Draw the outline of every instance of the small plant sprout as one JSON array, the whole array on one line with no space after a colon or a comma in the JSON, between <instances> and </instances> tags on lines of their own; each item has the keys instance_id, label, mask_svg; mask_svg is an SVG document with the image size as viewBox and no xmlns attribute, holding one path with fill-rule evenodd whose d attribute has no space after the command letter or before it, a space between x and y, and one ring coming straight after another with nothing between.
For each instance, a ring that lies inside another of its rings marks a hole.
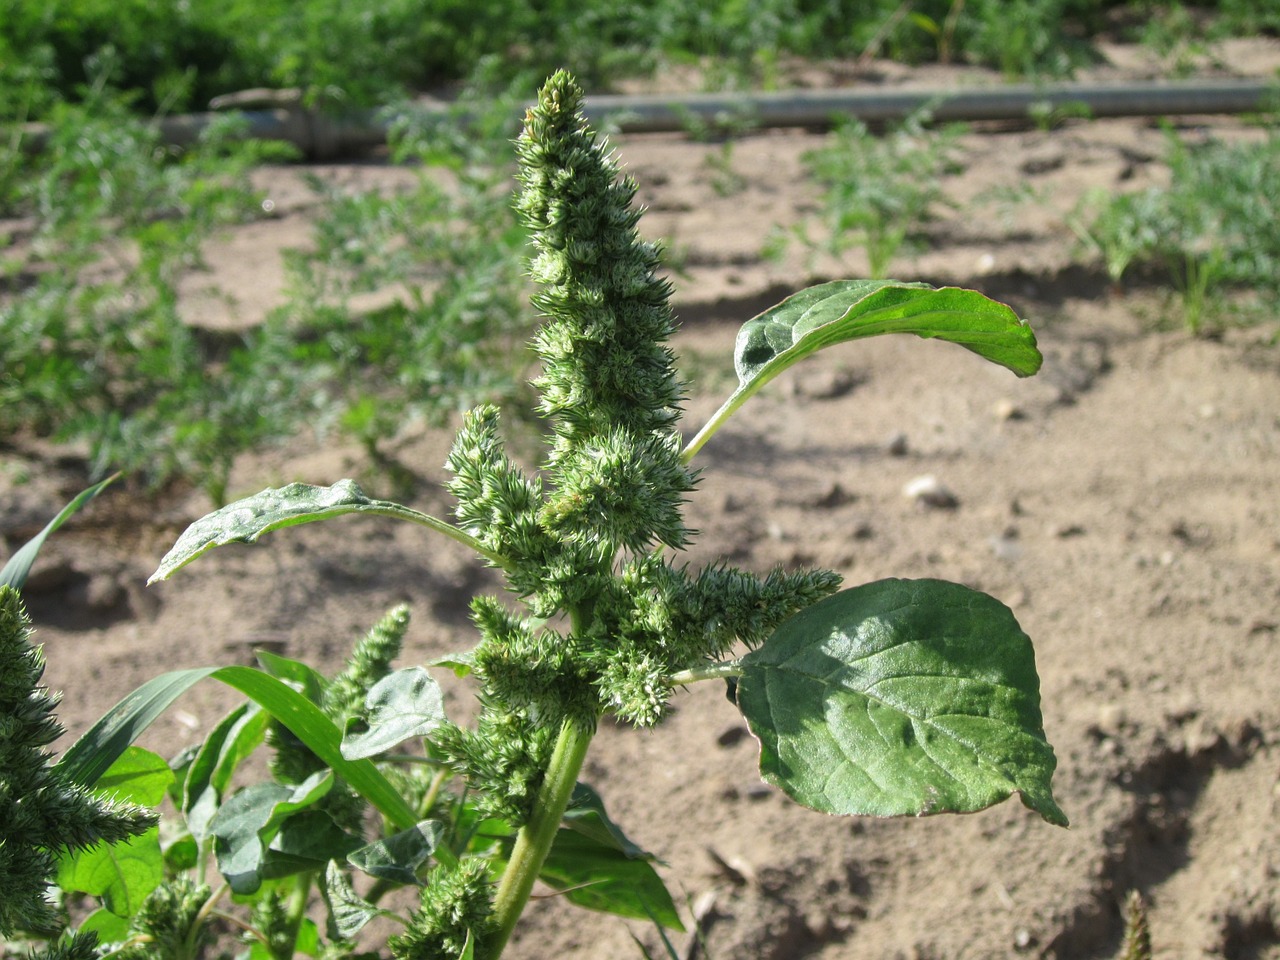
<instances>
[{"instance_id":1,"label":"small plant sprout","mask_svg":"<svg viewBox=\"0 0 1280 960\"><path fill-rule=\"evenodd\" d=\"M837 281L803 290L745 324L734 348L738 385L715 415L686 442L678 428L685 391L669 342L676 327L656 247L636 235L635 188L582 117L583 92L563 71L545 84L517 142L520 215L534 244L529 269L543 321L532 343L540 362L538 411L550 424L545 457L537 472L521 469L504 451L499 409L483 404L467 414L447 459L456 514L452 522L365 495L351 480L324 487L293 484L239 501L192 524L162 561L152 580L163 580L216 545L254 541L272 529L350 514L377 514L410 521L465 545L504 577L510 596L478 596L470 606L479 641L471 649L422 665L390 669L398 644L361 640L345 673L332 679L287 658L262 654L262 667L204 668L160 677L114 708L59 762L89 784L111 767L133 737L184 690L209 675L233 685L253 701L229 715L174 773L198 884L215 862L224 886L257 905L247 925L263 937L254 956L285 957L326 940L348 946L371 918L391 913L379 901L393 886L417 886L421 900L388 945L401 960L494 960L502 956L539 878L578 905L681 930L681 916L647 854L610 818L599 792L578 778L602 718L645 728L661 722L677 687L724 680L761 746L760 773L799 803L830 814L900 816L976 811L1015 795L1050 824L1067 824L1051 792L1055 756L1043 733L1033 648L1008 608L986 594L940 580L886 580L840 590L841 576L829 570L751 572L717 564L693 570L680 553L694 537L682 511L697 489L696 455L727 420L776 375L821 348L889 332L952 341L1025 377L1042 362L1031 330L1007 308L972 291L882 280ZM431 666L474 681L481 710L473 726L447 720ZM276 757L271 781L232 791L229 771L265 736ZM312 888L324 895L330 921L317 929L303 909ZM403 610L374 631L403 634Z\"/></svg>"}]
</instances>

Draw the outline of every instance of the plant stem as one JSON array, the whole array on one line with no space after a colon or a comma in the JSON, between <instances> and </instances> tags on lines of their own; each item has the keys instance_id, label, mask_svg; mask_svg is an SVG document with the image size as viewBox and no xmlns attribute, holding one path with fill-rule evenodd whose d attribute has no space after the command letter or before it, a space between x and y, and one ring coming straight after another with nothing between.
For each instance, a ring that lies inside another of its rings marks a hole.
<instances>
[{"instance_id":1,"label":"plant stem","mask_svg":"<svg viewBox=\"0 0 1280 960\"><path fill-rule=\"evenodd\" d=\"M550 850L574 787L594 731L577 720L566 719L563 723L529 820L519 831L510 860L500 882L494 901L494 914L498 929L484 946L483 960L498 960L528 900L535 880Z\"/></svg>"},{"instance_id":2,"label":"plant stem","mask_svg":"<svg viewBox=\"0 0 1280 960\"><path fill-rule=\"evenodd\" d=\"M286 907L286 913L288 940L290 952L287 957L280 958L280 960L290 960L296 952L296 944L302 922L305 917L311 891L314 876L314 872L304 872L296 876Z\"/></svg>"},{"instance_id":3,"label":"plant stem","mask_svg":"<svg viewBox=\"0 0 1280 960\"><path fill-rule=\"evenodd\" d=\"M740 662L735 660L710 664L706 666L687 669L672 674L669 678L669 682L674 686L686 685L704 680L719 679L741 676L744 671Z\"/></svg>"}]
</instances>

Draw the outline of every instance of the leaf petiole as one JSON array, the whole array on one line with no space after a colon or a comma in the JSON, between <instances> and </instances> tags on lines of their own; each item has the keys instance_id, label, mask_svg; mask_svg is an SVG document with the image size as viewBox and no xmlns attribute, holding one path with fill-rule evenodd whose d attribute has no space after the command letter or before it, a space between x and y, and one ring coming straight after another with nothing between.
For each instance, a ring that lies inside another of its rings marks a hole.
<instances>
[{"instance_id":1,"label":"leaf petiole","mask_svg":"<svg viewBox=\"0 0 1280 960\"><path fill-rule=\"evenodd\" d=\"M672 674L668 679L673 686L688 685L700 681L716 679L726 679L743 675L744 669L740 661L734 660L710 664L706 666L687 669Z\"/></svg>"}]
</instances>

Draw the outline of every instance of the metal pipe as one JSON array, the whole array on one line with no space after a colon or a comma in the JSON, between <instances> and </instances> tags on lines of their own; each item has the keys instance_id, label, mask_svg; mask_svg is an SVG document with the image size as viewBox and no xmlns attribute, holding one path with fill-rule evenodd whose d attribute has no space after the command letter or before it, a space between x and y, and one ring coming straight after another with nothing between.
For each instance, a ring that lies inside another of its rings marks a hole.
<instances>
[{"instance_id":1,"label":"metal pipe","mask_svg":"<svg viewBox=\"0 0 1280 960\"><path fill-rule=\"evenodd\" d=\"M1094 117L1145 116L1249 113L1280 104L1277 84L1252 81L1183 81L1162 83L1014 85L975 89L895 90L838 89L748 94L698 94L679 96L600 96L588 98L586 112L595 121L617 115L622 131L668 131L685 129L691 116L710 124L739 113L766 127L828 127L838 118L853 117L869 123L900 121L926 105L936 121L1033 120L1033 111L1044 106L1051 109L1081 105Z\"/></svg>"},{"instance_id":2,"label":"metal pipe","mask_svg":"<svg viewBox=\"0 0 1280 960\"><path fill-rule=\"evenodd\" d=\"M898 121L927 106L935 121L1032 121L1037 110L1080 107L1093 117L1236 114L1260 111L1280 105L1280 90L1275 83L1239 80L1114 83L1110 84L1011 85L977 89L875 90L853 88L781 92L666 95L602 95L587 97L586 112L594 124L607 123L623 132L668 132L686 130L693 122L715 128L746 120L758 127L826 128L845 116L873 124ZM249 137L290 142L311 159L327 159L361 152L385 143L388 126L384 111L365 110L339 115L290 106L244 112ZM190 145L214 117L214 112L160 118L157 122L164 141L177 145ZM47 124L31 123L23 125L23 146L32 152L42 150L51 133Z\"/></svg>"}]
</instances>

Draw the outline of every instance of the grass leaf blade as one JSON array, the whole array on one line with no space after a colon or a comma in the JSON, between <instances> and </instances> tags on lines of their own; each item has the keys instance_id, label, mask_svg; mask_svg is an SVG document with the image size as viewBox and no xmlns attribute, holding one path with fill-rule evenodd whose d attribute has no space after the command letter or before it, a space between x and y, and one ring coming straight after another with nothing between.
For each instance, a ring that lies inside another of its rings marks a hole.
<instances>
[{"instance_id":1,"label":"grass leaf blade","mask_svg":"<svg viewBox=\"0 0 1280 960\"><path fill-rule=\"evenodd\" d=\"M55 531L69 518L110 484L118 478L120 474L115 474L88 488L71 500L43 530L17 551L13 555L0 571L0 585L8 585L19 591L23 585L46 538Z\"/></svg>"},{"instance_id":2,"label":"grass leaf blade","mask_svg":"<svg viewBox=\"0 0 1280 960\"><path fill-rule=\"evenodd\" d=\"M144 684L112 708L64 754L57 766L75 782L92 786L106 771L112 763L172 702L201 680L211 676L245 694L274 716L332 769L400 829L409 829L418 819L399 794L369 760L347 761L340 752L342 732L319 708L283 682L249 666L203 667L167 673Z\"/></svg>"}]
</instances>

